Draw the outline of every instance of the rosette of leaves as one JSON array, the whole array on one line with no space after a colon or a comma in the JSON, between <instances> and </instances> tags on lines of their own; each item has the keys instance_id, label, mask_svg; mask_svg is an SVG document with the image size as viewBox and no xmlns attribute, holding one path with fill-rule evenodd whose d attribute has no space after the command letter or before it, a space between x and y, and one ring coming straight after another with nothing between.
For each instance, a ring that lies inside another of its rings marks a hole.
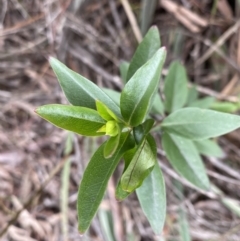
<instances>
[{"instance_id":1,"label":"rosette of leaves","mask_svg":"<svg viewBox=\"0 0 240 241\"><path fill-rule=\"evenodd\" d=\"M160 37L157 27L152 27L139 45L130 63L124 61L120 67L120 72L125 85L121 93L107 89L102 89L87 79L71 70L56 59L50 57L50 63L68 100L71 105L64 105L54 104L42 106L36 109L36 113L46 120L59 127L86 136L98 136L105 135L109 137L96 151L89 162L79 186L77 205L79 233L84 233L88 228L100 204L105 192L109 178L113 173L122 158L125 163L124 170L116 188L116 198L121 201L136 190L137 195L144 213L148 219L155 233L160 234L163 228L166 212L166 196L163 176L157 161L157 148L152 132L158 132L162 138L162 146L168 159L176 171L197 187L205 190L209 188L209 181L200 154L221 156L222 152L217 143L210 139L226 133L240 127L240 120L239 116L227 114L201 108L194 106L190 108L191 100L196 99L196 92L188 89L186 70L179 62L172 63L165 79L163 93L159 94L159 84L162 68L166 55L165 47L160 47ZM160 115L162 120L157 122L151 117ZM160 97L164 95L164 102Z\"/></svg>"}]
</instances>

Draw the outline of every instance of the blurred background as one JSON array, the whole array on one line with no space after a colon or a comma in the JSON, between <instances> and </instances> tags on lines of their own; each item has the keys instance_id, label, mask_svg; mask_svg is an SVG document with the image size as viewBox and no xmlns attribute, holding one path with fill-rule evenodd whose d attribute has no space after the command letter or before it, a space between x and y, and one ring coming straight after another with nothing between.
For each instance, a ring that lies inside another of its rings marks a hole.
<instances>
[{"instance_id":1,"label":"blurred background","mask_svg":"<svg viewBox=\"0 0 240 241\"><path fill-rule=\"evenodd\" d=\"M240 81L240 0L141 0L0 0L0 241L72 241L76 240L93 241L132 241L163 240L167 241L240 240L240 132L236 131L217 140L224 151L224 158L204 157L208 175L215 187L215 191L203 192L193 188L170 167L162 151L160 141L158 151L160 164L165 178L168 204L166 222L161 236L155 236L140 207L134 193L123 202L116 202L114 197L115 187L121 169L117 170L114 177L110 179L106 194L98 213L86 235L80 236L77 230L76 202L78 186L88 161L102 140L82 137L57 128L43 120L34 113L34 109L42 104L57 103L68 104L48 62L48 56L55 56L70 68L91 80L99 86L120 90L123 86L119 73L119 66L122 60L130 61L138 43L151 25L155 25L160 29L162 43L167 49L168 54L163 74L167 72L167 68L172 60L178 59L186 66L190 82L195 85L201 97L210 96L224 104L225 111L237 114L239 109Z\"/></svg>"}]
</instances>

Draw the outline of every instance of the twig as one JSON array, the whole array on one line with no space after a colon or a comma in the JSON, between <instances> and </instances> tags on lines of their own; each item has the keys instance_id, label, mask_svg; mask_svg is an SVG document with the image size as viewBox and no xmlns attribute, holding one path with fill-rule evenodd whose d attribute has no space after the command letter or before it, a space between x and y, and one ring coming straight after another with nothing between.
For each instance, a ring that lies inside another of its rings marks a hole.
<instances>
[{"instance_id":1,"label":"twig","mask_svg":"<svg viewBox=\"0 0 240 241\"><path fill-rule=\"evenodd\" d=\"M222 162L216 158L210 157L208 157L207 160L211 162L210 163L219 169L231 176L239 180L240 180L240 176L239 172L231 168L227 165Z\"/></svg>"},{"instance_id":2,"label":"twig","mask_svg":"<svg viewBox=\"0 0 240 241\"><path fill-rule=\"evenodd\" d=\"M239 20L225 32L224 33L217 41L215 44L211 45L211 47L199 58L196 62L196 67L200 65L210 57L214 52L218 50L220 46L224 44L227 39L233 34L236 32L240 25L240 20Z\"/></svg>"},{"instance_id":3,"label":"twig","mask_svg":"<svg viewBox=\"0 0 240 241\"><path fill-rule=\"evenodd\" d=\"M139 43L140 43L142 39L142 35L140 30L136 19L129 3L128 0L121 0L121 2L127 15L129 21L135 36L138 42Z\"/></svg>"}]
</instances>

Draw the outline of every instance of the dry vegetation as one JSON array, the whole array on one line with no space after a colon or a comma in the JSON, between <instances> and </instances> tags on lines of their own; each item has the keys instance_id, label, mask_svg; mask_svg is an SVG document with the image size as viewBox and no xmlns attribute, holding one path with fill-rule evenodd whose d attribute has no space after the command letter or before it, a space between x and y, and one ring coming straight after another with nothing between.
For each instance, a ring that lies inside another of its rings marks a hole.
<instances>
[{"instance_id":1,"label":"dry vegetation","mask_svg":"<svg viewBox=\"0 0 240 241\"><path fill-rule=\"evenodd\" d=\"M194 189L174 172L166 161L161 149L158 150L160 162L165 176L168 201L167 218L162 238L154 236L141 210L134 194L122 203L117 203L114 198L114 188L118 174L110 181L105 200L102 203L100 212L85 237L80 237L77 231L76 202L78 185L84 168L95 147L96 141L76 136L71 137L72 146L65 143L69 135L66 131L60 130L39 118L34 112L35 107L48 103L66 103L66 100L50 67L47 59L49 55L57 57L71 68L100 85L118 90L122 88L118 67L121 59L129 60L140 38L138 26L134 25L131 18L135 16L138 20L141 10L140 1L130 1L131 9L123 8L128 1L106 0L30 0L0 0L0 236L0 240L22 241L89 240L99 241L104 240L128 241L133 240L180 240L179 228L187 216L190 233L193 240L240 241L240 155L240 134L236 132L220 138L219 142L225 152L225 159L205 158L205 162L211 181L222 191L221 195L217 195L211 191L207 193ZM187 68L190 80L197 85L203 96L210 95L222 100L237 101L240 90L239 80L240 66L240 4L238 0L202 0L163 0L157 2L156 10L151 23L159 27L163 45L167 46L168 56L165 67L175 58L180 58ZM67 194L64 186L68 183L61 178L63 166L68 181L68 173L65 163L70 160L71 164L69 181L68 212L63 204ZM114 230L114 239L106 232L107 228ZM229 197L234 203L226 203ZM70 151L65 151L66 145L70 147ZM184 216L179 215L179 206ZM114 222L110 222L109 215L113 218Z\"/></svg>"}]
</instances>

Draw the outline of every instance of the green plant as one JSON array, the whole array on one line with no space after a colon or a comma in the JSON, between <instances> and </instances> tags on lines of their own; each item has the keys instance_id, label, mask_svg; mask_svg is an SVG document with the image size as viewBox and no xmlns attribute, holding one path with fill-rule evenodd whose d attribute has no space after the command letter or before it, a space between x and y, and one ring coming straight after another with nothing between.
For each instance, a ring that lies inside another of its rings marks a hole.
<instances>
[{"instance_id":1,"label":"green plant","mask_svg":"<svg viewBox=\"0 0 240 241\"><path fill-rule=\"evenodd\" d=\"M136 190L137 195L143 210L155 232L160 233L164 224L166 209L166 196L163 176L157 160L157 148L153 133L159 134L162 139L162 146L170 163L177 172L198 188L207 190L210 186L200 154L221 156L222 152L217 143L209 139L232 131L240 126L240 117L211 110L196 107L184 107L191 105L196 99L196 90L188 88L187 77L185 69L178 61L172 63L165 79L163 93L159 94L159 81L166 54L165 48L160 48L160 36L157 28L152 26L138 47L130 63L124 63L120 68L125 85L121 93L110 90L100 88L90 81L69 69L56 59L50 57L50 63L68 100L72 105L62 105L54 104L42 106L36 109L37 114L48 121L61 128L87 136L97 136L106 135L110 138L100 146L92 157L85 171L79 187L77 204L79 227L80 233L84 233L89 226L103 197L109 179L122 158L125 162L125 167L116 189L116 198L122 200ZM161 96L165 96L163 103ZM152 117L157 117L157 121Z\"/></svg>"}]
</instances>

